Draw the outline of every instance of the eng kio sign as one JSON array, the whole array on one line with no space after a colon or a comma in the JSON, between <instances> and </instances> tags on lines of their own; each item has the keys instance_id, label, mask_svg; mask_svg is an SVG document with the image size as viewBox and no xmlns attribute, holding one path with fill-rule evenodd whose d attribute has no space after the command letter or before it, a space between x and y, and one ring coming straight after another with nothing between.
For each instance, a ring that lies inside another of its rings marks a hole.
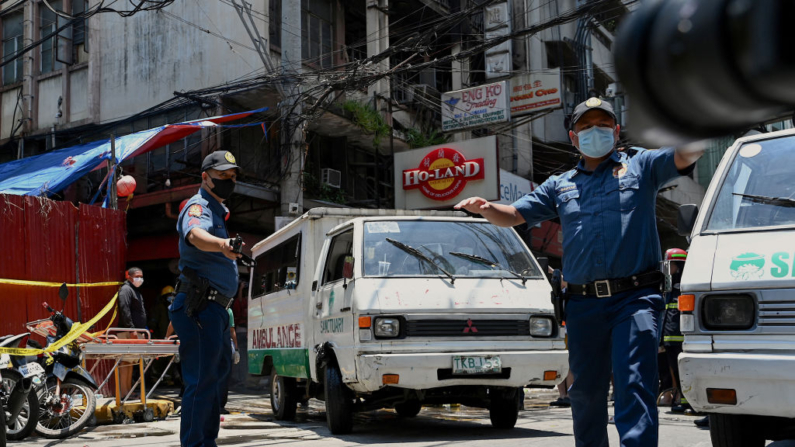
<instances>
[{"instance_id":1,"label":"eng kio sign","mask_svg":"<svg viewBox=\"0 0 795 447\"><path fill-rule=\"evenodd\" d=\"M518 76L511 79L510 106L512 116L524 115L552 108L562 108L560 82L560 68L539 73Z\"/></svg>"},{"instance_id":2,"label":"eng kio sign","mask_svg":"<svg viewBox=\"0 0 795 447\"><path fill-rule=\"evenodd\" d=\"M508 106L508 94L506 81L500 82L442 94L442 131L450 131L508 121L510 117Z\"/></svg>"},{"instance_id":3,"label":"eng kio sign","mask_svg":"<svg viewBox=\"0 0 795 447\"><path fill-rule=\"evenodd\" d=\"M430 147L396 154L395 159L395 207L411 209L445 208L468 196L480 196L490 200L499 198L499 181L496 136L491 136L479 139Z\"/></svg>"}]
</instances>

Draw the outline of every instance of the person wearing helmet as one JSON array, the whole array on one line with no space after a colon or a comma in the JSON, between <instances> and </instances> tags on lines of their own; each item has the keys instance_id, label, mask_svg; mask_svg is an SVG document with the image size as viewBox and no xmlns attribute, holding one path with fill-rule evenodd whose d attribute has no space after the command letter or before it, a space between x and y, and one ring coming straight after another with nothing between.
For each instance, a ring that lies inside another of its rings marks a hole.
<instances>
[{"instance_id":1,"label":"person wearing helmet","mask_svg":"<svg viewBox=\"0 0 795 447\"><path fill-rule=\"evenodd\" d=\"M680 313L678 309L678 298L681 293L680 286L682 273L687 257L687 251L677 248L672 248L665 252L665 262L669 264L672 281L672 291L667 293L665 317L663 328L663 343L671 374L674 379L675 390L672 394L672 405L671 412L680 414L691 408L683 394L682 394L677 360L682 351L683 336L680 329Z\"/></svg>"},{"instance_id":2,"label":"person wearing helmet","mask_svg":"<svg viewBox=\"0 0 795 447\"><path fill-rule=\"evenodd\" d=\"M148 326L152 333L152 338L161 339L165 338L170 322L168 311L168 307L174 299L175 293L173 286L167 285L161 289L159 296L152 305L148 314ZM150 378L157 380L168 365L168 359L164 358L156 359L148 373Z\"/></svg>"},{"instance_id":3,"label":"person wearing helmet","mask_svg":"<svg viewBox=\"0 0 795 447\"><path fill-rule=\"evenodd\" d=\"M149 327L152 331L154 338L161 339L165 337L170 320L168 313L168 307L174 299L175 291L173 287L168 285L161 289L159 296L151 309L149 321Z\"/></svg>"}]
</instances>

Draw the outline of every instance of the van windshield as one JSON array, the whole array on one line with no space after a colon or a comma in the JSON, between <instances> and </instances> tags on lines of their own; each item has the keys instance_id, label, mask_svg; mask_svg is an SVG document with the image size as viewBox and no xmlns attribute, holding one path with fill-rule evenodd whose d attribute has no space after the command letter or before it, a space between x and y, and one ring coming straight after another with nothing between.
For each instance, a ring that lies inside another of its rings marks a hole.
<instances>
[{"instance_id":1,"label":"van windshield","mask_svg":"<svg viewBox=\"0 0 795 447\"><path fill-rule=\"evenodd\" d=\"M707 230L719 231L788 225L795 225L795 179L792 170L795 165L795 135L744 144L738 151L720 188L714 208L708 222Z\"/></svg>"},{"instance_id":2,"label":"van windshield","mask_svg":"<svg viewBox=\"0 0 795 447\"><path fill-rule=\"evenodd\" d=\"M429 221L379 221L364 223L364 276L440 276L445 271L457 277L476 277L515 278L519 275L527 277L540 277L540 273L523 244L512 230L484 223Z\"/></svg>"}]
</instances>

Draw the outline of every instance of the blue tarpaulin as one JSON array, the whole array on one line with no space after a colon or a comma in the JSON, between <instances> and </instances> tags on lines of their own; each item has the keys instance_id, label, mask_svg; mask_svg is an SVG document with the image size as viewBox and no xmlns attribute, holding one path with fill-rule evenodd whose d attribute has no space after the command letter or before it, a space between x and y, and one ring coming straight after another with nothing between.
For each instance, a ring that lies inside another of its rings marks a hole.
<instances>
[{"instance_id":1,"label":"blue tarpaulin","mask_svg":"<svg viewBox=\"0 0 795 447\"><path fill-rule=\"evenodd\" d=\"M0 165L0 194L47 196L59 192L80 178L110 159L111 148L109 139L70 147L14 161ZM119 162L124 160L138 148L164 128L160 127L116 138L116 151Z\"/></svg>"},{"instance_id":2,"label":"blue tarpaulin","mask_svg":"<svg viewBox=\"0 0 795 447\"><path fill-rule=\"evenodd\" d=\"M49 197L61 191L81 177L105 164L111 157L110 139L70 147L6 163L0 165L0 194L45 196ZM252 111L198 120L186 123L163 126L115 138L115 147L117 163L179 140L205 127L214 127L223 122L240 119L268 109L264 108Z\"/></svg>"}]
</instances>

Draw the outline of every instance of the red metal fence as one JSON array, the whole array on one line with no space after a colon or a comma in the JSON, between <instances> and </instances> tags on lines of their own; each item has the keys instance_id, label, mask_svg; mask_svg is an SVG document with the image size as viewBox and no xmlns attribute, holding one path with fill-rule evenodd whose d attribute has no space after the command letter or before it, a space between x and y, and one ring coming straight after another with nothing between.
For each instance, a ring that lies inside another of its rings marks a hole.
<instances>
[{"instance_id":1,"label":"red metal fence","mask_svg":"<svg viewBox=\"0 0 795 447\"><path fill-rule=\"evenodd\" d=\"M42 305L45 300L55 308L61 308L57 288L3 284L1 280L8 279L77 284L85 284L123 280L127 252L126 237L126 214L122 211L105 209L81 204L79 209L68 202L58 202L38 197L0 195L0 325L0 335L25 332L25 322L49 317ZM74 320L86 321L98 313L118 291L118 286L72 287L63 313ZM95 330L101 330L108 326L111 314L101 320ZM101 371L97 371L96 377L102 376Z\"/></svg>"}]
</instances>

